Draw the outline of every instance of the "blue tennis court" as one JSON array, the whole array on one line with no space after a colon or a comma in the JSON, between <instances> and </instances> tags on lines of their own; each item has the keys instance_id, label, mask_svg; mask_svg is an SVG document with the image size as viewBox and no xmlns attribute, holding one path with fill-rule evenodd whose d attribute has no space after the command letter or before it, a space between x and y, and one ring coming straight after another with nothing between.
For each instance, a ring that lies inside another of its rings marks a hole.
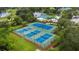
<instances>
[{"instance_id":1,"label":"blue tennis court","mask_svg":"<svg viewBox=\"0 0 79 59\"><path fill-rule=\"evenodd\" d=\"M32 25L34 26L45 29L45 30L49 30L53 28L52 26L47 25L40 23L36 23Z\"/></svg>"},{"instance_id":2,"label":"blue tennis court","mask_svg":"<svg viewBox=\"0 0 79 59\"><path fill-rule=\"evenodd\" d=\"M43 23L36 22L34 23L29 24L27 27L24 27L15 31L15 33L27 39L28 40L33 42L39 45L40 45L40 47L44 48L48 46L49 44L50 46L51 41L55 40L53 38L53 36L54 38L53 33L51 33L54 29L55 27L52 25L45 24ZM44 30L43 31L43 29L44 29Z\"/></svg>"},{"instance_id":3,"label":"blue tennis court","mask_svg":"<svg viewBox=\"0 0 79 59\"><path fill-rule=\"evenodd\" d=\"M29 30L31 30L31 28L24 28L18 31L17 32L22 34L23 33Z\"/></svg>"},{"instance_id":4,"label":"blue tennis court","mask_svg":"<svg viewBox=\"0 0 79 59\"><path fill-rule=\"evenodd\" d=\"M48 34L44 34L44 35L36 39L37 42L41 43L50 38L52 35Z\"/></svg>"},{"instance_id":5,"label":"blue tennis court","mask_svg":"<svg viewBox=\"0 0 79 59\"><path fill-rule=\"evenodd\" d=\"M27 36L29 38L41 32L40 30L36 30L34 31L29 33L24 36Z\"/></svg>"}]
</instances>

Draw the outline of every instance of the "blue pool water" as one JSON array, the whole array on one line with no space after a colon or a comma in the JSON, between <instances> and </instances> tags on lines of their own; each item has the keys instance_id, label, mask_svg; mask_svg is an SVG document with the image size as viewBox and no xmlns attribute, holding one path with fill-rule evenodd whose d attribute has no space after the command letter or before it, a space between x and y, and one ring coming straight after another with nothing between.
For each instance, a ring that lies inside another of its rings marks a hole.
<instances>
[{"instance_id":1,"label":"blue pool water","mask_svg":"<svg viewBox=\"0 0 79 59\"><path fill-rule=\"evenodd\" d=\"M48 30L52 29L54 27L51 26L40 23L36 23L32 25L35 26L41 28Z\"/></svg>"},{"instance_id":2,"label":"blue pool water","mask_svg":"<svg viewBox=\"0 0 79 59\"><path fill-rule=\"evenodd\" d=\"M29 38L41 32L40 30L36 30L27 34L25 35Z\"/></svg>"},{"instance_id":3,"label":"blue pool water","mask_svg":"<svg viewBox=\"0 0 79 59\"><path fill-rule=\"evenodd\" d=\"M48 34L44 34L44 35L36 39L37 42L41 43L50 38L52 35Z\"/></svg>"}]
</instances>

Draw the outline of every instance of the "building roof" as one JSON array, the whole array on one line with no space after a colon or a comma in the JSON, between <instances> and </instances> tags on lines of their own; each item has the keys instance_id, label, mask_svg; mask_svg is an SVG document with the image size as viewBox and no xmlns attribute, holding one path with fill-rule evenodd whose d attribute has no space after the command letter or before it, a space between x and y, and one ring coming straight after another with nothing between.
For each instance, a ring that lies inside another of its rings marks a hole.
<instances>
[{"instance_id":1,"label":"building roof","mask_svg":"<svg viewBox=\"0 0 79 59\"><path fill-rule=\"evenodd\" d=\"M6 12L1 12L0 15L1 19L3 17L9 16L11 14Z\"/></svg>"},{"instance_id":2,"label":"building roof","mask_svg":"<svg viewBox=\"0 0 79 59\"><path fill-rule=\"evenodd\" d=\"M72 21L76 23L79 23L79 16L73 16L71 20Z\"/></svg>"},{"instance_id":3,"label":"building roof","mask_svg":"<svg viewBox=\"0 0 79 59\"><path fill-rule=\"evenodd\" d=\"M54 16L48 15L44 13L38 12L34 12L36 13L32 13L35 15L33 16L37 18L37 20L42 21L49 20L50 22L50 20L54 22L58 22L58 19L61 17L56 15L57 16Z\"/></svg>"}]
</instances>

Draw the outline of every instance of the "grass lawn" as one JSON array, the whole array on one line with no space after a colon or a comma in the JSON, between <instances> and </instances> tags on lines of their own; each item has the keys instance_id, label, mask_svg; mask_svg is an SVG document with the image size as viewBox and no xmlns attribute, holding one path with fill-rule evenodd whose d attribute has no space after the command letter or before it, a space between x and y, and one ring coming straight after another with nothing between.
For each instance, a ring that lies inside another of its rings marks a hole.
<instances>
[{"instance_id":1,"label":"grass lawn","mask_svg":"<svg viewBox=\"0 0 79 59\"><path fill-rule=\"evenodd\" d=\"M8 37L8 39L10 39L12 43L13 41L14 47L14 49L18 51L28 51L26 50L31 51L36 50L36 45L32 43L28 42L24 39L20 37L13 33L11 33Z\"/></svg>"}]
</instances>

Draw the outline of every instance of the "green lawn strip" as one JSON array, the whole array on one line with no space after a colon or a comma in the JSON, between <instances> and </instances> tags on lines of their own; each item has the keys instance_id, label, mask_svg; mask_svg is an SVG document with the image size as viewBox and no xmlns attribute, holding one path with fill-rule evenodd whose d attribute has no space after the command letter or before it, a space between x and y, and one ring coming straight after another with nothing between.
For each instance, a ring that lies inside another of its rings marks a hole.
<instances>
[{"instance_id":1,"label":"green lawn strip","mask_svg":"<svg viewBox=\"0 0 79 59\"><path fill-rule=\"evenodd\" d=\"M36 48L35 44L31 43L20 37L13 33L12 32L9 36L10 40L14 41L14 45L16 46L14 46L16 50L20 50L24 51L27 50L31 51L36 49Z\"/></svg>"}]
</instances>

